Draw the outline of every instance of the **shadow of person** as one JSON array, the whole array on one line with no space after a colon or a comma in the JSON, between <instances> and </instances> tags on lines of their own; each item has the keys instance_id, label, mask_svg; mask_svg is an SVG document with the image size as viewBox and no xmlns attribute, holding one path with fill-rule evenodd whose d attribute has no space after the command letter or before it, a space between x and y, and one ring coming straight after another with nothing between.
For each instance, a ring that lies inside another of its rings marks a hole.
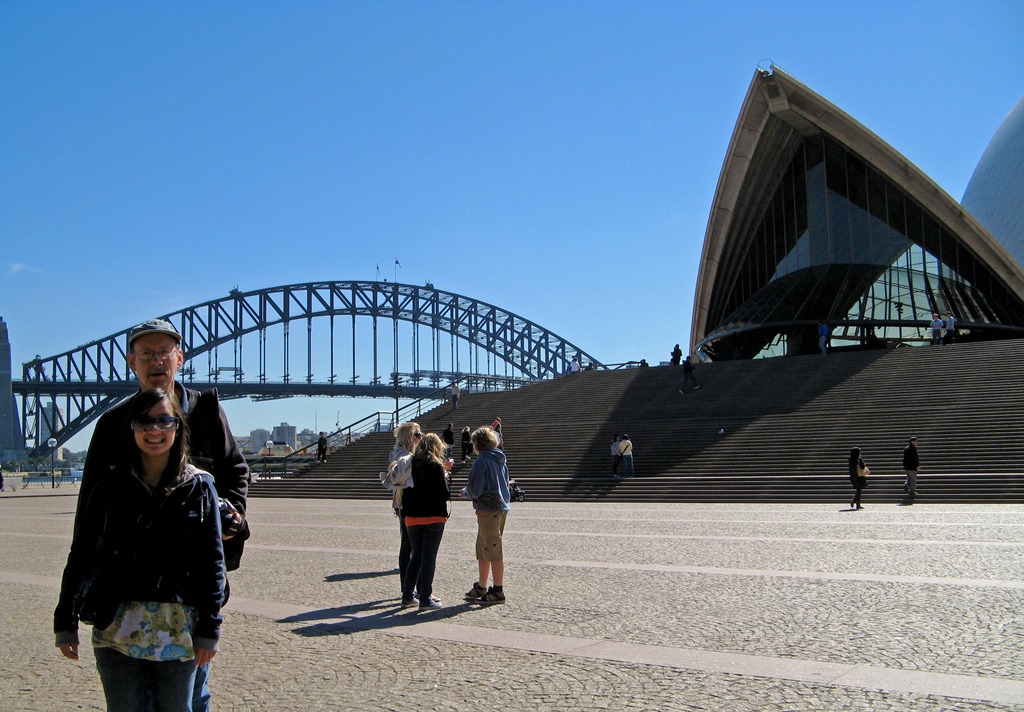
<instances>
[{"instance_id":1,"label":"shadow of person","mask_svg":"<svg viewBox=\"0 0 1024 712\"><path fill-rule=\"evenodd\" d=\"M362 631L391 629L410 626L426 621L436 621L452 618L473 608L470 604L462 602L453 605L435 609L403 609L391 601L374 601L347 607L322 609L280 619L281 623L318 621L310 625L297 628L291 632L303 637L320 637L332 635L346 635ZM370 614L367 615L354 615L358 612Z\"/></svg>"},{"instance_id":2,"label":"shadow of person","mask_svg":"<svg viewBox=\"0 0 1024 712\"><path fill-rule=\"evenodd\" d=\"M395 568L390 570L382 571L343 573L332 574L324 577L324 582L340 582L374 578L399 574L399 568Z\"/></svg>"}]
</instances>

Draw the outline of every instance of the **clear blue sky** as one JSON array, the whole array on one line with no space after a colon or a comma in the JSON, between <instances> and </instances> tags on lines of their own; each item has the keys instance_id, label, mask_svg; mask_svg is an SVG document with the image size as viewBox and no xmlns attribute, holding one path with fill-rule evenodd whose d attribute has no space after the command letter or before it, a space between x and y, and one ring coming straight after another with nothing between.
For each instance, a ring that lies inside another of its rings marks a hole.
<instances>
[{"instance_id":1,"label":"clear blue sky","mask_svg":"<svg viewBox=\"0 0 1024 712\"><path fill-rule=\"evenodd\" d=\"M673 343L687 344L697 269L711 200L743 96L759 62L768 59L875 131L958 200L991 136L1024 91L1024 3L1014 0L839 2L63 2L4 0L0 6L0 310L11 332L15 375L33 354L52 355L152 317L241 290L318 280L394 277L394 258L403 261L397 279L475 297L532 319L608 362L666 359ZM292 401L258 405L241 400L226 404L237 434L285 420L301 428L333 424L341 400Z\"/></svg>"}]
</instances>

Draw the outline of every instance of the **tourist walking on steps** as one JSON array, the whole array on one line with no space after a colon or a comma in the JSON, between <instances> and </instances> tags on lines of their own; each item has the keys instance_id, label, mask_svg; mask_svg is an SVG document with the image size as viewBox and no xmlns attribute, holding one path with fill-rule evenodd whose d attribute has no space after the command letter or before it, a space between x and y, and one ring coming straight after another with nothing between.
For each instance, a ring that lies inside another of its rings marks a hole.
<instances>
[{"instance_id":1,"label":"tourist walking on steps","mask_svg":"<svg viewBox=\"0 0 1024 712\"><path fill-rule=\"evenodd\" d=\"M454 441L453 423L448 423L447 427L443 432L442 436L446 447L445 456L446 459L452 457Z\"/></svg>"},{"instance_id":2,"label":"tourist walking on steps","mask_svg":"<svg viewBox=\"0 0 1024 712\"><path fill-rule=\"evenodd\" d=\"M689 355L682 361L683 373L683 380L679 392L685 394L685 389L688 382L693 381L694 390L701 388L695 376L695 368Z\"/></svg>"},{"instance_id":3,"label":"tourist walking on steps","mask_svg":"<svg viewBox=\"0 0 1024 712\"><path fill-rule=\"evenodd\" d=\"M327 450L327 439L325 434L322 430L319 435L317 446L316 461L319 462L326 462Z\"/></svg>"},{"instance_id":4,"label":"tourist walking on steps","mask_svg":"<svg viewBox=\"0 0 1024 712\"><path fill-rule=\"evenodd\" d=\"M465 463L468 457L472 455L471 431L469 426L465 426L461 434L461 443L462 449L461 458L461 462Z\"/></svg>"},{"instance_id":5,"label":"tourist walking on steps","mask_svg":"<svg viewBox=\"0 0 1024 712\"><path fill-rule=\"evenodd\" d=\"M415 486L404 490L402 512L411 546L411 553L403 582L401 607L406 608L417 604L421 610L441 607L441 600L431 595L437 556L448 515L448 504L450 499L449 474L451 460L445 457L446 446L437 435L430 433L423 437L412 458L412 475Z\"/></svg>"},{"instance_id":6,"label":"tourist walking on steps","mask_svg":"<svg viewBox=\"0 0 1024 712\"><path fill-rule=\"evenodd\" d=\"M466 600L483 604L498 604L506 602L503 587L504 564L503 555L503 534L510 505L509 476L505 455L498 447L498 436L492 428L482 427L473 432L471 436L474 450L478 456L473 463L466 486L461 491L460 496L472 499L478 526L476 545L476 557L478 564L478 578L466 595ZM493 586L487 587L489 575L493 582Z\"/></svg>"},{"instance_id":7,"label":"tourist walking on steps","mask_svg":"<svg viewBox=\"0 0 1024 712\"><path fill-rule=\"evenodd\" d=\"M823 321L819 321L817 331L819 348L822 356L827 356L827 345L829 340L830 332L828 325Z\"/></svg>"},{"instance_id":8,"label":"tourist walking on steps","mask_svg":"<svg viewBox=\"0 0 1024 712\"><path fill-rule=\"evenodd\" d=\"M617 470L622 461L621 448L620 450L621 438L620 434L616 433L611 443L612 469L613 476L617 476Z\"/></svg>"},{"instance_id":9,"label":"tourist walking on steps","mask_svg":"<svg viewBox=\"0 0 1024 712\"><path fill-rule=\"evenodd\" d=\"M453 405L453 410L459 410L459 400L461 392L460 387L457 382L453 382L450 387L451 393L451 397Z\"/></svg>"},{"instance_id":10,"label":"tourist walking on steps","mask_svg":"<svg viewBox=\"0 0 1024 712\"><path fill-rule=\"evenodd\" d=\"M931 330L931 345L943 345L942 334L942 330L944 323L940 318L938 313L933 314L933 319L930 326Z\"/></svg>"},{"instance_id":11,"label":"tourist walking on steps","mask_svg":"<svg viewBox=\"0 0 1024 712\"><path fill-rule=\"evenodd\" d=\"M623 434L620 444L620 451L622 458L623 471L622 478L632 478L634 474L633 445L628 434Z\"/></svg>"},{"instance_id":12,"label":"tourist walking on steps","mask_svg":"<svg viewBox=\"0 0 1024 712\"><path fill-rule=\"evenodd\" d=\"M55 641L65 658L79 660L79 621L91 624L95 662L109 710L145 710L149 700L155 712L191 710L196 674L216 656L225 590L225 563L218 495L212 476L190 464L187 416L171 392L153 387L132 397L128 414L133 444L123 450L113 470L96 483L79 516L62 580L59 601L54 612Z\"/></svg>"},{"instance_id":13,"label":"tourist walking on steps","mask_svg":"<svg viewBox=\"0 0 1024 712\"><path fill-rule=\"evenodd\" d=\"M945 336L945 342L948 344L955 344L957 341L958 332L957 321L952 312L949 312L945 324L946 331Z\"/></svg>"},{"instance_id":14,"label":"tourist walking on steps","mask_svg":"<svg viewBox=\"0 0 1024 712\"><path fill-rule=\"evenodd\" d=\"M911 437L908 444L905 448L903 454L903 467L906 477L904 488L911 500L916 496L917 490L917 479L920 468L919 455L917 448L918 438Z\"/></svg>"},{"instance_id":15,"label":"tourist walking on steps","mask_svg":"<svg viewBox=\"0 0 1024 712\"><path fill-rule=\"evenodd\" d=\"M503 446L504 440L502 430L502 422L500 417L496 417L492 423L491 428L494 432L498 440L497 448L503 451Z\"/></svg>"},{"instance_id":16,"label":"tourist walking on steps","mask_svg":"<svg viewBox=\"0 0 1024 712\"><path fill-rule=\"evenodd\" d=\"M858 510L862 509L861 500L862 491L867 485L867 475L871 472L861 456L861 448L855 447L851 449L848 464L849 476L855 491L854 496L850 504L851 509Z\"/></svg>"}]
</instances>

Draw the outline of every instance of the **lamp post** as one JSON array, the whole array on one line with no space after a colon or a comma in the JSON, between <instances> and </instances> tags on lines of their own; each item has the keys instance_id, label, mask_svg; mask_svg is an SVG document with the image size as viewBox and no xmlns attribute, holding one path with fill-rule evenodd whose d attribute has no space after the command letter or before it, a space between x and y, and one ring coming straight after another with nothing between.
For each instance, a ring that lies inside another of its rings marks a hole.
<instances>
[{"instance_id":1,"label":"lamp post","mask_svg":"<svg viewBox=\"0 0 1024 712\"><path fill-rule=\"evenodd\" d=\"M51 437L47 441L47 445L51 451L51 487L52 489L56 487L55 478L55 473L54 460L57 443L56 439Z\"/></svg>"}]
</instances>

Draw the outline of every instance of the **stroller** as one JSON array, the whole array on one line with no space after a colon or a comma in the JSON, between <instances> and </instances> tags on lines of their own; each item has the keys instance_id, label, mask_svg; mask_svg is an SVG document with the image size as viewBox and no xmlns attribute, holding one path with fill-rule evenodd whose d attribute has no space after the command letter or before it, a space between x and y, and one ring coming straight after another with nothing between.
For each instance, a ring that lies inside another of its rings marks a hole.
<instances>
[{"instance_id":1,"label":"stroller","mask_svg":"<svg viewBox=\"0 0 1024 712\"><path fill-rule=\"evenodd\" d=\"M520 502L524 502L526 496L524 491L517 483L514 479L509 479L509 487L511 498L518 500Z\"/></svg>"}]
</instances>

